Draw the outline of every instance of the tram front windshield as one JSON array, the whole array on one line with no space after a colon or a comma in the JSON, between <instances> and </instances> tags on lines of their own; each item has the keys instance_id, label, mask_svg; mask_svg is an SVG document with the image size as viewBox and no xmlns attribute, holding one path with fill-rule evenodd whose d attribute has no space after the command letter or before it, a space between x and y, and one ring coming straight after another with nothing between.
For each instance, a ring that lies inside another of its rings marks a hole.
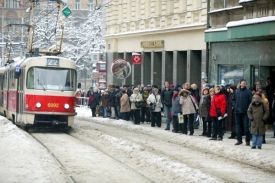
<instances>
[{"instance_id":1,"label":"tram front windshield","mask_svg":"<svg viewBox=\"0 0 275 183\"><path fill-rule=\"evenodd\" d=\"M76 82L75 84L76 76L76 71L72 69L58 68L49 68L37 67L33 67L28 70L27 76L27 80L26 84L28 89L47 90L52 90L71 91L75 91L76 89Z\"/></svg>"}]
</instances>

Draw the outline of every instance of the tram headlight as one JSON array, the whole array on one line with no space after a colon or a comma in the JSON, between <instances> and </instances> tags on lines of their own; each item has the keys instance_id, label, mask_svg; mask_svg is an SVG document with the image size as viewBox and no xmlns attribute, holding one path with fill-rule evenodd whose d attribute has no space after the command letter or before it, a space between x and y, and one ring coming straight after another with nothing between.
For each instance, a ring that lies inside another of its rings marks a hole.
<instances>
[{"instance_id":1,"label":"tram headlight","mask_svg":"<svg viewBox=\"0 0 275 183\"><path fill-rule=\"evenodd\" d=\"M70 105L69 107L69 104L64 104L64 108L67 109L69 109Z\"/></svg>"},{"instance_id":2,"label":"tram headlight","mask_svg":"<svg viewBox=\"0 0 275 183\"><path fill-rule=\"evenodd\" d=\"M36 105L37 108L40 108L41 107L41 103L39 102L37 102Z\"/></svg>"}]
</instances>

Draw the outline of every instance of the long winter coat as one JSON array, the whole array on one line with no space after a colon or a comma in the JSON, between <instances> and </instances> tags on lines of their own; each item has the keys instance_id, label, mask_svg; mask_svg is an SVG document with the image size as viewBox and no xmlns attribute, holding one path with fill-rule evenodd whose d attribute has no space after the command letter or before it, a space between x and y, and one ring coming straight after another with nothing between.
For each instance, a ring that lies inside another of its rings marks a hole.
<instances>
[{"instance_id":1,"label":"long winter coat","mask_svg":"<svg viewBox=\"0 0 275 183\"><path fill-rule=\"evenodd\" d=\"M154 111L150 111L153 112L161 112L161 110L162 104L160 95L155 96L154 94L150 94L147 100L147 104L151 105L150 104L152 103L156 103L156 106Z\"/></svg>"},{"instance_id":2,"label":"long winter coat","mask_svg":"<svg viewBox=\"0 0 275 183\"><path fill-rule=\"evenodd\" d=\"M230 93L228 94L227 105L227 121L226 130L229 131L234 131L236 130L231 128L233 127L234 129L235 124L235 120L234 109L232 103L232 98L234 94L235 93Z\"/></svg>"},{"instance_id":3,"label":"long winter coat","mask_svg":"<svg viewBox=\"0 0 275 183\"><path fill-rule=\"evenodd\" d=\"M207 108L207 96L209 95L202 95L201 99L200 100L199 110L198 112L200 117L207 117L209 113L208 109Z\"/></svg>"},{"instance_id":4,"label":"long winter coat","mask_svg":"<svg viewBox=\"0 0 275 183\"><path fill-rule=\"evenodd\" d=\"M130 111L130 107L128 95L125 93L125 95L124 93L120 99L120 103L121 109L120 107L120 112L129 112Z\"/></svg>"},{"instance_id":5,"label":"long winter coat","mask_svg":"<svg viewBox=\"0 0 275 183\"><path fill-rule=\"evenodd\" d=\"M108 99L108 92L104 92L101 97L102 105L104 107L105 107L109 106Z\"/></svg>"},{"instance_id":6,"label":"long winter coat","mask_svg":"<svg viewBox=\"0 0 275 183\"><path fill-rule=\"evenodd\" d=\"M256 135L261 135L265 134L265 122L267 119L269 115L269 107L265 104L263 103L261 99L258 95L254 95L247 111L248 118L251 120L251 134ZM259 101L259 105L257 105L256 106L255 101Z\"/></svg>"},{"instance_id":7,"label":"long winter coat","mask_svg":"<svg viewBox=\"0 0 275 183\"><path fill-rule=\"evenodd\" d=\"M195 101L188 90L183 89L179 92L179 96L180 95L184 92L188 93L186 97L182 96L180 96L180 103L182 106L182 114L184 115L191 114L195 114L197 109L198 109L198 107Z\"/></svg>"},{"instance_id":8,"label":"long winter coat","mask_svg":"<svg viewBox=\"0 0 275 183\"><path fill-rule=\"evenodd\" d=\"M226 98L225 94L217 93L219 94L215 94L212 99L210 111L210 116L213 117L217 117L224 116L224 115L226 112ZM217 114L218 111L220 111L220 114Z\"/></svg>"},{"instance_id":9,"label":"long winter coat","mask_svg":"<svg viewBox=\"0 0 275 183\"><path fill-rule=\"evenodd\" d=\"M136 110L137 109L134 101L141 102L143 101L142 94L141 95L138 91L136 92L135 90L134 92L130 97L131 106L131 110ZM140 109L139 107L138 109Z\"/></svg>"}]
</instances>

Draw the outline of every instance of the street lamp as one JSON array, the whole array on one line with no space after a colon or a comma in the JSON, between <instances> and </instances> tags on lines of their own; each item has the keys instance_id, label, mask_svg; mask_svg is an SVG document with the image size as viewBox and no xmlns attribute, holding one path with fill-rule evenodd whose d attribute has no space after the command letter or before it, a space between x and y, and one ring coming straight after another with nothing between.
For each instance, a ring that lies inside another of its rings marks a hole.
<instances>
[{"instance_id":1,"label":"street lamp","mask_svg":"<svg viewBox=\"0 0 275 183\"><path fill-rule=\"evenodd\" d=\"M4 16L3 7L1 3L0 6L1 9L2 23L1 27L2 25L2 44L4 44ZM4 48L2 45L2 57L1 61L0 66L4 65Z\"/></svg>"}]
</instances>

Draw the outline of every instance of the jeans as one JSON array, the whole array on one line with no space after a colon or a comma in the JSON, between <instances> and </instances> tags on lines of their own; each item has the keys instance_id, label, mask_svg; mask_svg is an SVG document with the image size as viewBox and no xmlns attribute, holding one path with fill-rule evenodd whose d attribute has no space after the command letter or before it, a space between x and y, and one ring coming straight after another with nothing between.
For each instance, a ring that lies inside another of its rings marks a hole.
<instances>
[{"instance_id":1,"label":"jeans","mask_svg":"<svg viewBox=\"0 0 275 183\"><path fill-rule=\"evenodd\" d=\"M166 129L170 129L171 115L170 117L171 109L173 108L169 107L166 107L168 106L164 105L164 110L166 118Z\"/></svg>"},{"instance_id":2,"label":"jeans","mask_svg":"<svg viewBox=\"0 0 275 183\"><path fill-rule=\"evenodd\" d=\"M117 118L120 119L121 119L120 108L120 106L115 106L115 113Z\"/></svg>"},{"instance_id":3,"label":"jeans","mask_svg":"<svg viewBox=\"0 0 275 183\"><path fill-rule=\"evenodd\" d=\"M222 130L223 124L223 120L218 120L218 119L217 117L213 117L212 119L213 127L213 131L212 138L215 138L216 140L218 134L218 138L223 139L223 128Z\"/></svg>"},{"instance_id":4,"label":"jeans","mask_svg":"<svg viewBox=\"0 0 275 183\"><path fill-rule=\"evenodd\" d=\"M111 117L114 118L115 116L115 107L111 107Z\"/></svg>"},{"instance_id":5,"label":"jeans","mask_svg":"<svg viewBox=\"0 0 275 183\"><path fill-rule=\"evenodd\" d=\"M246 137L246 142L250 142L250 136L249 125L249 121L248 117L246 113L235 113L236 130L237 134L237 140L238 142L242 142L242 136L243 132L244 134ZM242 130L243 128L243 131Z\"/></svg>"},{"instance_id":6,"label":"jeans","mask_svg":"<svg viewBox=\"0 0 275 183\"><path fill-rule=\"evenodd\" d=\"M256 147L256 146L261 148L262 147L263 135L253 135L252 138L252 146L255 147Z\"/></svg>"}]
</instances>

